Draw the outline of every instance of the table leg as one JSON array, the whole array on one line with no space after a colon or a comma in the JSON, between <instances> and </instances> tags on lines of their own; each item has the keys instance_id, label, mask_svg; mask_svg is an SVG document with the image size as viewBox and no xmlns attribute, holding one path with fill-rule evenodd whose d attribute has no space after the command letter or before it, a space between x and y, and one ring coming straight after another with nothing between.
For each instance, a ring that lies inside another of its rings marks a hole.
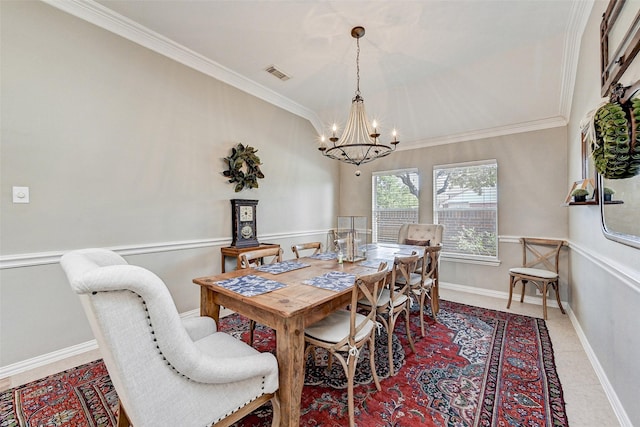
<instances>
[{"instance_id":1,"label":"table leg","mask_svg":"<svg viewBox=\"0 0 640 427\"><path fill-rule=\"evenodd\" d=\"M281 407L281 427L299 427L301 398L304 381L305 364L304 355L304 330L301 316L296 318L282 319L283 323L276 328L277 355L279 370L279 396Z\"/></svg>"},{"instance_id":2,"label":"table leg","mask_svg":"<svg viewBox=\"0 0 640 427\"><path fill-rule=\"evenodd\" d=\"M201 286L201 294L200 315L205 316L212 317L215 321L217 325L219 321L220 306L213 301L214 292L210 290L205 286Z\"/></svg>"}]
</instances>

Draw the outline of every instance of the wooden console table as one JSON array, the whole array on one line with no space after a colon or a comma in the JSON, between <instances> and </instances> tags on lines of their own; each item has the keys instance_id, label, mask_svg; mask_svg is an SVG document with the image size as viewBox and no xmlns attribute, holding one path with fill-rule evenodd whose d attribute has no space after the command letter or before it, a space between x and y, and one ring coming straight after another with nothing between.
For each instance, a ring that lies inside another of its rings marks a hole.
<instances>
[{"instance_id":1,"label":"wooden console table","mask_svg":"<svg viewBox=\"0 0 640 427\"><path fill-rule=\"evenodd\" d=\"M263 243L258 246L241 248L231 247L233 246L225 247L221 247L221 272L225 274L225 261L227 257L232 257L236 259L237 265L237 269L241 268L240 262L238 259L238 255L242 253L259 249L263 249L277 247L281 246L278 244Z\"/></svg>"}]
</instances>

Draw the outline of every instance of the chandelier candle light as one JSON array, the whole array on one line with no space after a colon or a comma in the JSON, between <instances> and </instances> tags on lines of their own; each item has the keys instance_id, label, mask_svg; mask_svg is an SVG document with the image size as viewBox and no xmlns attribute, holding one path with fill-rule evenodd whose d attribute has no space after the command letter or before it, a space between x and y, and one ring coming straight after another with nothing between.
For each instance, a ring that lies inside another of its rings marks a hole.
<instances>
[{"instance_id":1,"label":"chandelier candle light","mask_svg":"<svg viewBox=\"0 0 640 427\"><path fill-rule=\"evenodd\" d=\"M358 26L351 29L351 36L356 38L357 44L356 69L357 84L355 94L352 103L349 118L342 135L338 138L336 134L338 125L332 124L332 135L329 139L333 145L327 147L324 134L321 138L321 145L318 149L327 157L356 165L363 164L388 155L395 150L398 143L396 129L392 133L393 140L387 145L378 142L379 135L377 121L370 123L367 118L363 99L361 95L359 86L360 76L359 62L360 50L359 39L363 37L365 33L364 27ZM359 169L355 175L360 176Z\"/></svg>"}]
</instances>

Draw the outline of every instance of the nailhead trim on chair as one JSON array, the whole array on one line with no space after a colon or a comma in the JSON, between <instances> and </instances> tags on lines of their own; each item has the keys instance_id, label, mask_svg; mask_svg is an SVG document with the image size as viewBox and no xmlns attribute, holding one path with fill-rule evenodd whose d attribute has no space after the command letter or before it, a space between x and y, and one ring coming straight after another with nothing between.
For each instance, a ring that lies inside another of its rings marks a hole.
<instances>
[{"instance_id":1,"label":"nailhead trim on chair","mask_svg":"<svg viewBox=\"0 0 640 427\"><path fill-rule=\"evenodd\" d=\"M246 406L260 397L265 394L264 392L261 394L256 396L242 405L215 420L211 425L212 426L236 412L240 409ZM264 390L265 386L265 378L263 375L262 380L262 384L261 389Z\"/></svg>"},{"instance_id":2,"label":"nailhead trim on chair","mask_svg":"<svg viewBox=\"0 0 640 427\"><path fill-rule=\"evenodd\" d=\"M153 342L156 343L156 348L164 361L166 361L167 365L178 374L184 378L190 381L194 381L185 375L179 372L166 358L162 352L157 342L155 335L146 303L142 297L142 296L132 291L129 291L136 295L141 301L143 305L144 309L147 314L148 325L151 331L151 334L154 335ZM266 393L264 393L265 383L265 378L263 375L262 380L262 384L261 388L263 391L261 394L256 396L242 405L231 411L219 418L211 424L213 426L221 420L227 417L236 412L240 409L246 406L260 397Z\"/></svg>"},{"instance_id":3,"label":"nailhead trim on chair","mask_svg":"<svg viewBox=\"0 0 640 427\"><path fill-rule=\"evenodd\" d=\"M157 339L155 338L155 334L146 303L142 297L142 296L132 291L130 291L140 299L144 308L145 312L147 313L147 317L148 325L153 336L153 342L156 343L156 348L158 352L162 358L171 369L179 375L188 380L193 381L188 377L180 372L168 361L157 343Z\"/></svg>"}]
</instances>

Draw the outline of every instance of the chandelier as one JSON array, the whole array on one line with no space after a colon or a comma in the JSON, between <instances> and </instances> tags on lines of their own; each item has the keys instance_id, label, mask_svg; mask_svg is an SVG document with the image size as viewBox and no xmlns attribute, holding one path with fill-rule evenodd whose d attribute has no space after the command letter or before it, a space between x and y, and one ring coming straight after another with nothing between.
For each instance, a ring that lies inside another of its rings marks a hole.
<instances>
[{"instance_id":1,"label":"chandelier","mask_svg":"<svg viewBox=\"0 0 640 427\"><path fill-rule=\"evenodd\" d=\"M359 61L360 51L359 39L363 37L365 33L364 27L358 26L351 29L351 36L357 39L356 73L357 81L355 96L352 100L349 118L341 137L336 137L337 127L335 123L332 128L332 136L328 138L332 144L327 147L324 134L321 138L321 144L319 149L326 157L352 164L357 166L388 155L395 150L398 143L396 129L392 133L393 140L387 145L380 143L378 139L380 135L375 119L371 124L367 119L364 102L359 89L360 73Z\"/></svg>"}]
</instances>

